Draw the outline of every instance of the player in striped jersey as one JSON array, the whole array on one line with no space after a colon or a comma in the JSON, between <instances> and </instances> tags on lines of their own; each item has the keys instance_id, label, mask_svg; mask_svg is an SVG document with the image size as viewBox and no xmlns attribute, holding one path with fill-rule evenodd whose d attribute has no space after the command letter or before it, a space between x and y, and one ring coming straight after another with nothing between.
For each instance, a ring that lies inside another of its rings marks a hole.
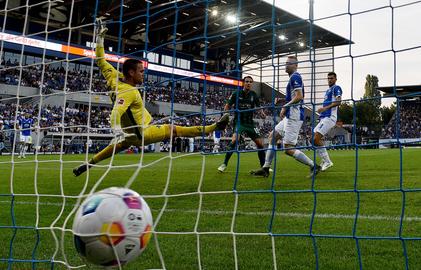
<instances>
[{"instance_id":1,"label":"player in striped jersey","mask_svg":"<svg viewBox=\"0 0 421 270\"><path fill-rule=\"evenodd\" d=\"M329 88L326 92L324 98L323 106L320 108L318 110L320 120L318 124L314 129L314 142L316 146L321 147L316 150L322 160L321 166L321 170L324 171L333 166L333 164L324 145L323 136L325 136L336 124L338 112L338 107L341 103L342 90L340 86L336 85L337 77L336 73L330 71L327 76Z\"/></svg>"},{"instance_id":2,"label":"player in striped jersey","mask_svg":"<svg viewBox=\"0 0 421 270\"><path fill-rule=\"evenodd\" d=\"M283 107L280 114L282 119L275 127L269 136L269 143L264 165L260 169L251 171L251 174L258 176L268 177L271 164L275 154L276 142L282 138L286 154L292 157L299 162L307 165L310 169L310 177L318 173L320 167L311 159L298 149L294 149L297 143L299 132L302 126L304 118L304 110L303 106L304 94L304 86L301 75L297 72L298 64L298 60L296 56L288 56L285 67L285 71L289 74L289 80L286 89L286 103Z\"/></svg>"},{"instance_id":3,"label":"player in striped jersey","mask_svg":"<svg viewBox=\"0 0 421 270\"><path fill-rule=\"evenodd\" d=\"M219 151L220 146L220 142L222 135L222 131L218 130L216 130L213 132L213 136L214 146L212 152L213 153L218 153Z\"/></svg>"},{"instance_id":4,"label":"player in striped jersey","mask_svg":"<svg viewBox=\"0 0 421 270\"><path fill-rule=\"evenodd\" d=\"M19 150L19 154L18 158L26 158L26 152L32 142L31 129L34 124L34 120L33 119L29 113L25 113L23 116L18 118L18 126L17 126L20 131Z\"/></svg>"}]
</instances>

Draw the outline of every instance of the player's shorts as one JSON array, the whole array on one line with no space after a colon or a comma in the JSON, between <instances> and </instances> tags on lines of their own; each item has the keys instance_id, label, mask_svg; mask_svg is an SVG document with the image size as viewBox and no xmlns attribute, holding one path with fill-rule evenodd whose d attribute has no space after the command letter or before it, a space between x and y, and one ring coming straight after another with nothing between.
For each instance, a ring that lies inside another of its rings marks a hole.
<instances>
[{"instance_id":1,"label":"player's shorts","mask_svg":"<svg viewBox=\"0 0 421 270\"><path fill-rule=\"evenodd\" d=\"M318 132L319 133L324 136L325 135L336 125L336 121L335 121L328 117L326 117L321 119L317 125L314 129L314 133Z\"/></svg>"},{"instance_id":2,"label":"player's shorts","mask_svg":"<svg viewBox=\"0 0 421 270\"><path fill-rule=\"evenodd\" d=\"M170 125L166 124L164 125L150 125L144 128L142 134L142 129L138 128L134 128L125 130L125 133L132 134L134 135L126 138L123 143L129 145L141 146L146 145L157 142L160 142L170 137L171 133L171 129ZM111 143L114 144L113 140Z\"/></svg>"},{"instance_id":3,"label":"player's shorts","mask_svg":"<svg viewBox=\"0 0 421 270\"><path fill-rule=\"evenodd\" d=\"M302 126L303 122L304 121L290 119L285 117L283 120L278 123L275 127L275 131L279 133L282 137L283 139L283 143L286 144L295 146L297 144L299 132Z\"/></svg>"},{"instance_id":4,"label":"player's shorts","mask_svg":"<svg viewBox=\"0 0 421 270\"><path fill-rule=\"evenodd\" d=\"M238 126L238 134L241 135L245 135L254 141L255 140L261 137L260 134L259 129L254 126L250 125L251 126L241 125L242 124L236 126L235 127L233 131L235 136L237 130L237 126Z\"/></svg>"},{"instance_id":5,"label":"player's shorts","mask_svg":"<svg viewBox=\"0 0 421 270\"><path fill-rule=\"evenodd\" d=\"M214 144L219 144L221 139L222 138L217 138L215 137L213 138Z\"/></svg>"},{"instance_id":6,"label":"player's shorts","mask_svg":"<svg viewBox=\"0 0 421 270\"><path fill-rule=\"evenodd\" d=\"M32 143L32 139L31 135L26 136L24 135L20 135L20 142L23 143L30 144Z\"/></svg>"}]
</instances>

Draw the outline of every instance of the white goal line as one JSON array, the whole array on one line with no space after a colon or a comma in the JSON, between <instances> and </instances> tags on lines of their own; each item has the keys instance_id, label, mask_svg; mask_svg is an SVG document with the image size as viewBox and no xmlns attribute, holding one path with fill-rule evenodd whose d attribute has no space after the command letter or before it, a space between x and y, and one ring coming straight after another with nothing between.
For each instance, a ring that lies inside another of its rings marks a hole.
<instances>
[{"instance_id":1,"label":"white goal line","mask_svg":"<svg viewBox=\"0 0 421 270\"><path fill-rule=\"evenodd\" d=\"M354 220L356 215L352 214L345 214L323 213L316 213L314 218L327 219L347 219ZM371 220L394 221L400 221L402 217L398 216L367 215L358 215L358 219ZM285 217L302 218L308 219L312 217L312 213L288 212L275 212L275 216ZM236 211L236 215L241 216L271 216L273 211ZM232 216L234 213L234 211L212 210L201 210L200 213L211 215L225 215ZM163 212L171 212L188 213L197 214L198 210L196 209L176 209L168 208ZM421 222L421 216L406 216L402 220L407 221ZM39 201L38 205L55 206L62 206L62 203L40 202ZM36 205L36 202L24 201L17 201L13 204L30 205ZM0 204L9 204L12 202L2 200ZM158 212L162 210L160 209L154 210L150 209L154 212ZM75 206L75 204L67 204L70 206Z\"/></svg>"}]
</instances>

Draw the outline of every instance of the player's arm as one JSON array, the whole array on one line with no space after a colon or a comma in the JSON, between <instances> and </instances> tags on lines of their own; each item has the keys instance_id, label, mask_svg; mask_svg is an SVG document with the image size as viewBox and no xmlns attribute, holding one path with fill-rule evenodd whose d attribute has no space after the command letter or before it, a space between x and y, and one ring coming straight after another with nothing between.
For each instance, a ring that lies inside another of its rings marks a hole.
<instances>
[{"instance_id":1,"label":"player's arm","mask_svg":"<svg viewBox=\"0 0 421 270\"><path fill-rule=\"evenodd\" d=\"M257 95L256 93L255 95L255 105L256 107L260 107L261 105L260 100ZM261 108L257 111L259 111L259 113L263 119L267 117L267 116L264 111L264 108Z\"/></svg>"},{"instance_id":2,"label":"player's arm","mask_svg":"<svg viewBox=\"0 0 421 270\"><path fill-rule=\"evenodd\" d=\"M105 60L104 42L104 38L106 33L108 30L102 22L103 21L99 20L96 22L99 24L99 28L97 37L96 50L95 49L96 55L96 61L98 66L101 71L107 82L108 87L109 86L114 90L117 83L118 77L119 79L120 74L114 67Z\"/></svg>"},{"instance_id":3,"label":"player's arm","mask_svg":"<svg viewBox=\"0 0 421 270\"><path fill-rule=\"evenodd\" d=\"M21 129L20 125L21 127L21 119L18 118L16 122L14 124L15 130L17 130L17 131Z\"/></svg>"},{"instance_id":4,"label":"player's arm","mask_svg":"<svg viewBox=\"0 0 421 270\"><path fill-rule=\"evenodd\" d=\"M289 102L284 105L282 109L280 114L282 118L285 115L286 111L286 107L288 107L298 103L302 100L303 100L303 95L302 91L303 89L303 85L301 77L297 76L295 76L291 78L291 83L293 87L293 90L295 93L294 97Z\"/></svg>"},{"instance_id":5,"label":"player's arm","mask_svg":"<svg viewBox=\"0 0 421 270\"><path fill-rule=\"evenodd\" d=\"M318 113L321 113L331 108L335 107L340 106L341 102L342 90L339 86L336 86L333 93L335 98L335 101L334 101L328 105L324 107L322 107L317 110Z\"/></svg>"},{"instance_id":6,"label":"player's arm","mask_svg":"<svg viewBox=\"0 0 421 270\"><path fill-rule=\"evenodd\" d=\"M34 118L33 122L34 132L37 133L38 133L38 130L41 130L40 123L39 119L38 121L38 116L37 118Z\"/></svg>"},{"instance_id":7,"label":"player's arm","mask_svg":"<svg viewBox=\"0 0 421 270\"><path fill-rule=\"evenodd\" d=\"M231 95L227 101L224 107L224 111L229 111L231 108L236 102L236 94L234 93L232 94Z\"/></svg>"},{"instance_id":8,"label":"player's arm","mask_svg":"<svg viewBox=\"0 0 421 270\"><path fill-rule=\"evenodd\" d=\"M224 106L224 111L226 111L230 110L231 104L230 106L227 102Z\"/></svg>"},{"instance_id":9,"label":"player's arm","mask_svg":"<svg viewBox=\"0 0 421 270\"><path fill-rule=\"evenodd\" d=\"M295 93L295 95L293 99L284 105L284 107L287 107L300 102L302 100L303 100L302 88L296 88L293 90Z\"/></svg>"},{"instance_id":10,"label":"player's arm","mask_svg":"<svg viewBox=\"0 0 421 270\"><path fill-rule=\"evenodd\" d=\"M341 96L337 96L336 98L335 96L335 101L334 101L330 104L324 107L319 108L317 111L319 113L321 113L329 109L340 105L341 103Z\"/></svg>"}]
</instances>

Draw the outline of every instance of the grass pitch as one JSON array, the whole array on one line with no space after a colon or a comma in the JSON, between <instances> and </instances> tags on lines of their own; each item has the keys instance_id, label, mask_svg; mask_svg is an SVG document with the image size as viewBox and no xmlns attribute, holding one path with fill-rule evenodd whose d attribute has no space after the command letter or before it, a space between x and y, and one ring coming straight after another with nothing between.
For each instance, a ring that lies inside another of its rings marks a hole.
<instances>
[{"instance_id":1,"label":"grass pitch","mask_svg":"<svg viewBox=\"0 0 421 270\"><path fill-rule=\"evenodd\" d=\"M226 172L220 175L216 169L224 159L223 155L173 155L172 159L166 154L144 154L142 168L130 187L144 196L153 212L154 222L160 216L154 235L148 247L138 260L127 265L123 269L163 269L155 241L157 239L166 269L205 269L270 269L349 269L412 269L421 269L421 149L355 150L329 151L334 165L329 171L320 173L314 181L307 178L308 168L278 152L275 177L256 178L249 175L249 171L258 167L257 153L234 154ZM138 167L141 155L115 155L114 166L103 178L107 162L91 170L88 178L84 175L78 178L72 176L71 169L85 159L85 155L39 155L36 162L33 156L12 162L10 156L0 156L0 269L68 269L62 264L51 260L64 261L63 252L72 266L85 264L75 251L71 232L63 229L71 229L73 216L68 217L85 185L87 193L102 178L97 190L113 186L125 186ZM90 264L84 269L101 269ZM312 157L313 151L306 154Z\"/></svg>"}]
</instances>

